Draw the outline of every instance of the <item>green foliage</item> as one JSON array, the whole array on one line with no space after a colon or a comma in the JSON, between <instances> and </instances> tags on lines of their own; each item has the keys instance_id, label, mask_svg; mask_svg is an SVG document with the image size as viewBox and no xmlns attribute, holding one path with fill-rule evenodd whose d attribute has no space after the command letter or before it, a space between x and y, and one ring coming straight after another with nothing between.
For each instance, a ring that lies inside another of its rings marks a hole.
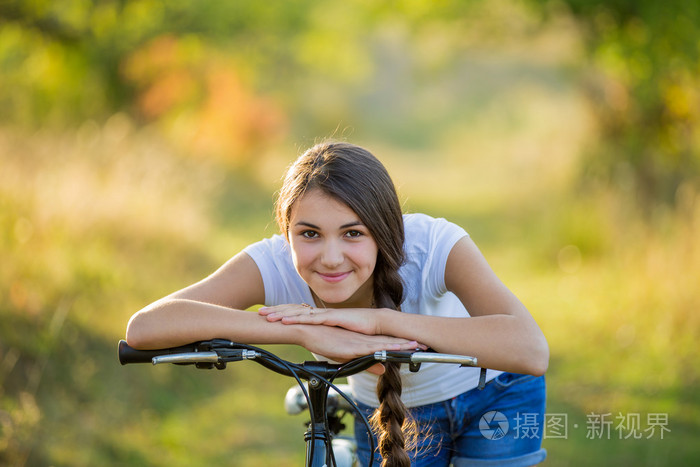
<instances>
[{"instance_id":1,"label":"green foliage","mask_svg":"<svg viewBox=\"0 0 700 467\"><path fill-rule=\"evenodd\" d=\"M700 73L700 44L697 27L700 22L700 4L679 0L665 2L620 0L613 1L566 0L562 2L573 15L585 41L591 66L584 84L601 133L600 143L591 147L586 166L586 173L620 187L622 192L637 200L638 205L649 212L658 204L676 204L678 192L686 183L697 188L700 184Z\"/></svg>"},{"instance_id":2,"label":"green foliage","mask_svg":"<svg viewBox=\"0 0 700 467\"><path fill-rule=\"evenodd\" d=\"M32 139L20 130L0 132L0 149L4 156L0 184L0 298L0 462L4 465L194 465L207 459L214 464L238 459L243 464L277 464L272 458L287 459L278 465L297 465L301 451L292 440L302 439L303 429L298 420L281 415L286 380L250 368L217 373L178 368L153 371L152 367L119 367L115 350L130 314L152 300L207 275L246 241L244 228L236 228L237 238L222 228L214 232L208 219L210 204L225 206L231 194L220 189L222 168L180 159L150 138L147 131L136 132L124 122L113 122L103 127L88 126L76 132L36 134ZM242 207L240 219L259 235L267 221L267 211L246 213ZM255 184L247 181L248 195L255 194ZM226 180L235 183L235 173ZM302 359L298 352L289 358Z\"/></svg>"},{"instance_id":3,"label":"green foliage","mask_svg":"<svg viewBox=\"0 0 700 467\"><path fill-rule=\"evenodd\" d=\"M435 73L449 68L480 35L496 41L509 36L527 17L519 4L515 12L508 15L508 2L493 3L446 1L435 4L429 1L379 3L356 0L346 2L280 1L268 2L134 1L28 2L12 1L0 3L0 101L4 110L1 119L25 125L73 125L91 119L102 122L116 112L127 112L141 122L154 122L191 152L247 158L260 152L263 143L288 130L306 137L326 134L350 124L391 135L399 143L417 134L405 128L410 125L432 126L438 132L437 119L424 113L424 103L434 99L434 91L422 91ZM447 87L457 93L469 92L460 79L448 83L437 82L427 87ZM490 19L493 11L508 16L506 24ZM391 110L401 112L406 120L402 125L392 117ZM441 97L443 111L459 115L459 108L449 109ZM214 105L223 115L211 111Z\"/></svg>"},{"instance_id":4,"label":"green foliage","mask_svg":"<svg viewBox=\"0 0 700 467\"><path fill-rule=\"evenodd\" d=\"M526 36L544 24L533 18L533 11L556 22L569 17L584 42L590 64L581 79L600 132L600 141L590 144L583 171L589 178L608 181L649 213L659 203L675 204L678 191L686 182L697 189L700 175L700 94L699 45L696 25L700 23L700 7L697 2L678 0L663 2L565 0L561 2L456 2L314 2L299 0L291 2L101 1L24 2L16 0L0 3L0 102L4 120L33 125L75 123L91 118L103 121L116 111L126 111L146 122L154 122L189 152L222 158L244 165L288 131L307 137L342 129L346 122L366 119L366 126L409 146L431 145L422 135L441 133L435 117L422 111L423 87L441 67L452 66L475 40L485 44L518 34ZM386 54L399 41L409 38L412 47L401 59ZM406 130L416 124L430 131L420 132ZM391 112L401 112L403 121L397 123Z\"/></svg>"},{"instance_id":5,"label":"green foliage","mask_svg":"<svg viewBox=\"0 0 700 467\"><path fill-rule=\"evenodd\" d=\"M216 41L241 53L235 55L245 59L253 47L258 44L256 65L261 66L262 75L285 56L284 52L272 47L268 34L272 34L281 44L286 42L284 38L301 25L304 11L303 2L279 2L276 6L254 2L164 2L151 0L103 1L79 1L41 2L8 1L0 3L0 20L3 24L0 34L0 69L2 73L2 91L0 95L5 110L3 118L30 124L75 122L88 118L103 118L119 110L128 110L136 96L132 83L122 73L123 62L134 52L154 38L164 35L193 38L204 42L211 48Z\"/></svg>"},{"instance_id":6,"label":"green foliage","mask_svg":"<svg viewBox=\"0 0 700 467\"><path fill-rule=\"evenodd\" d=\"M338 2L68 1L0 1L0 441L0 465L300 465L302 419L283 415L281 401L289 381L256 367L234 366L225 372L198 372L188 368L119 367L114 350L130 315L145 304L206 275L249 242L272 233L271 204L282 170L302 147L330 134L366 145L382 158L397 182L407 209L447 217L466 227L497 272L532 311L550 341L549 412L564 412L581 428L566 440L546 440L552 465L646 465L698 463L697 438L699 430L697 276L700 205L696 190L698 138L696 3L465 1ZM668 412L672 431L665 440L590 440L585 437L586 416L591 412ZM580 183L580 166L590 174L616 184ZM582 109L578 87L583 83L592 119ZM307 358L304 351L284 349L293 361ZM674 199L673 210L658 201Z\"/></svg>"}]
</instances>

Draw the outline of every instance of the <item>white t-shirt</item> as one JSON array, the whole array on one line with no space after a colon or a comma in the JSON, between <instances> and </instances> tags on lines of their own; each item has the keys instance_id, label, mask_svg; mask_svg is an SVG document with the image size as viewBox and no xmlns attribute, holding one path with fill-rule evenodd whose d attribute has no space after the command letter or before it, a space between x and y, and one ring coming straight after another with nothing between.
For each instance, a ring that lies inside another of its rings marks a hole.
<instances>
[{"instance_id":1,"label":"white t-shirt","mask_svg":"<svg viewBox=\"0 0 700 467\"><path fill-rule=\"evenodd\" d=\"M468 234L460 227L443 219L436 219L423 214L405 214L404 219L406 260L399 271L404 284L404 300L401 305L401 312L447 317L468 317L469 313L458 298L446 288L444 275L447 258L452 248L457 241ZM298 274L294 266L289 245L284 236L276 235L246 247L244 251L255 261L263 278L265 293L265 305L270 306L291 303L314 303L309 287ZM477 387L480 369L449 364L422 364L418 373L411 373L405 364L401 369L403 388L402 399L407 407L414 407L449 399ZM366 371L348 378L356 399L375 408L379 404L376 394L377 376ZM502 372L489 370L487 374L488 381Z\"/></svg>"}]
</instances>

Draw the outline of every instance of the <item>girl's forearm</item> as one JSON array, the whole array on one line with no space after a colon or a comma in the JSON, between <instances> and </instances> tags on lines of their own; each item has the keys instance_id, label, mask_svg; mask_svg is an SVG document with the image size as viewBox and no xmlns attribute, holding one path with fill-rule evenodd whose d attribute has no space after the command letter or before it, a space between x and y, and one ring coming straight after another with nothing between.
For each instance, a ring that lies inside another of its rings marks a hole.
<instances>
[{"instance_id":1,"label":"girl's forearm","mask_svg":"<svg viewBox=\"0 0 700 467\"><path fill-rule=\"evenodd\" d=\"M127 326L126 339L130 346L140 349L151 349L164 348L187 344L196 341L223 338L243 343L254 344L300 344L299 328L291 326L284 326L280 323L272 323L256 313L185 299L163 299L145 308L132 316Z\"/></svg>"},{"instance_id":2,"label":"girl's forearm","mask_svg":"<svg viewBox=\"0 0 700 467\"><path fill-rule=\"evenodd\" d=\"M379 319L379 331L383 334L417 340L439 352L476 356L480 366L519 373L541 375L546 371L549 359L549 351L546 339L532 318L501 314L497 314L466 318L451 318L402 313L387 309L380 312Z\"/></svg>"}]
</instances>

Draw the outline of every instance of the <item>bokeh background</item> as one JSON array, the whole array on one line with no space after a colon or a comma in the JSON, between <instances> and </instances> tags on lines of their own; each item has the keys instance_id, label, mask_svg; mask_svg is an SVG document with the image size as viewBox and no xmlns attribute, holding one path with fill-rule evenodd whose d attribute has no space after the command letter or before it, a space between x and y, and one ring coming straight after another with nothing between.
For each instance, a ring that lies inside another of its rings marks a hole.
<instances>
[{"instance_id":1,"label":"bokeh background","mask_svg":"<svg viewBox=\"0 0 700 467\"><path fill-rule=\"evenodd\" d=\"M700 3L691 1L573 0L310 1L4 0L0 4L0 464L16 466L170 465L302 465L303 418L285 415L281 401L291 382L252 363L232 365L226 372L118 365L115 348L130 315L151 301L202 278L250 242L275 233L271 206L285 167L307 147L327 137L363 144L384 161L398 186L405 209L449 218L467 228L498 274L527 305L549 338L552 356L548 375L549 413L566 414L566 437L545 439L549 465L697 465L700 460L700 367L697 343L700 337L700 182ZM291 360L310 358L301 348L272 347Z\"/></svg>"}]
</instances>

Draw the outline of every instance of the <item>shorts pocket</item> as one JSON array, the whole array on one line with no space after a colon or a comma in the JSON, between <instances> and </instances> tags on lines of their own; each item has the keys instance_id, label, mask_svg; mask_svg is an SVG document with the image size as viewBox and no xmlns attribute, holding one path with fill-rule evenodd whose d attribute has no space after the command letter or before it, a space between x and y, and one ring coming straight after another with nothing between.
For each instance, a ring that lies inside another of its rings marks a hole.
<instances>
[{"instance_id":1,"label":"shorts pocket","mask_svg":"<svg viewBox=\"0 0 700 467\"><path fill-rule=\"evenodd\" d=\"M538 377L531 375L505 372L494 378L493 382L496 386L502 389L506 389L513 386L517 384L521 384L532 380Z\"/></svg>"}]
</instances>

